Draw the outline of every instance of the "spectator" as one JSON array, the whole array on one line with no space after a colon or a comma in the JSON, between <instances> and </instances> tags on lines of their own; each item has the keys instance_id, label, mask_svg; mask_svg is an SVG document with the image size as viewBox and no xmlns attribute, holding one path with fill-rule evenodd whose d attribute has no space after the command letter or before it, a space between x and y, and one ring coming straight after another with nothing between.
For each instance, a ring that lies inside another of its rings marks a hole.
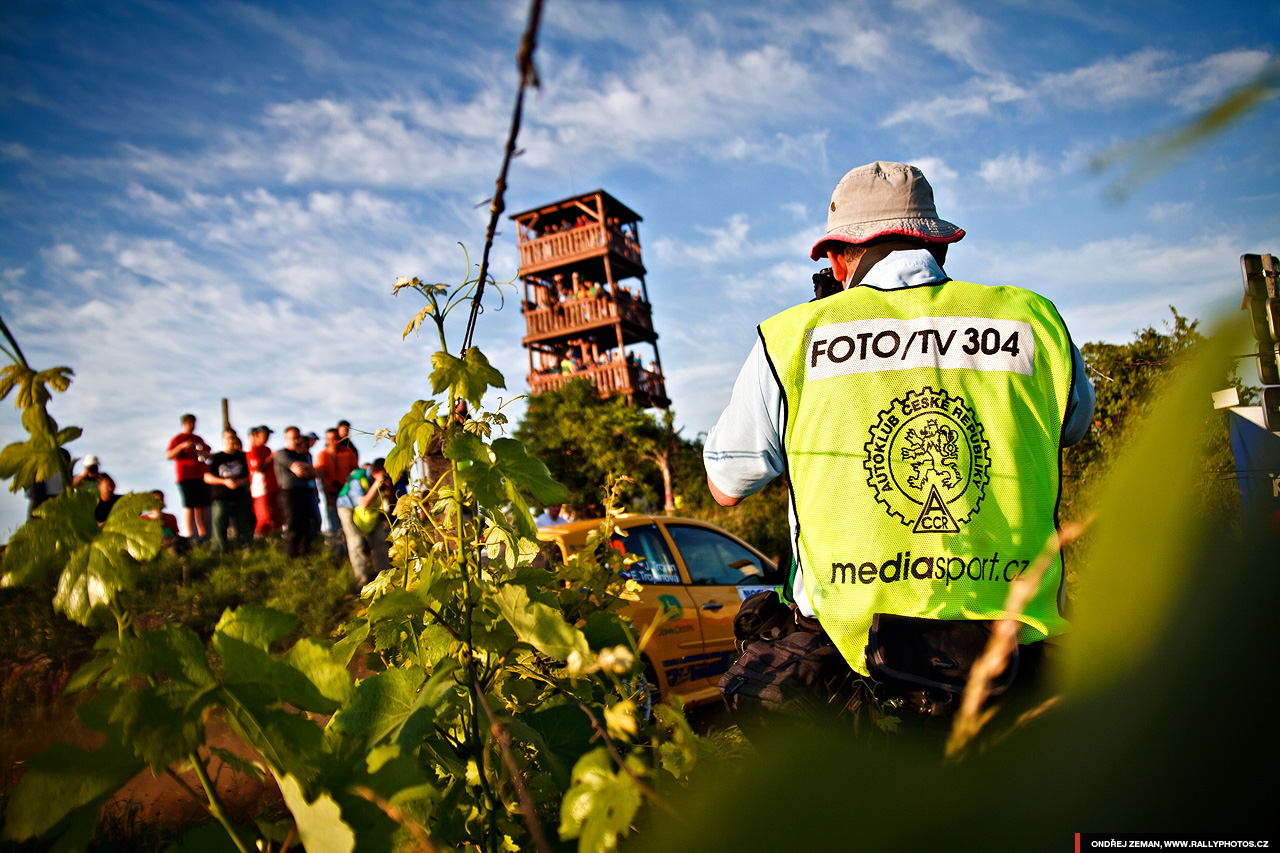
<instances>
[{"instance_id":1,"label":"spectator","mask_svg":"<svg viewBox=\"0 0 1280 853\"><path fill-rule=\"evenodd\" d=\"M151 494L158 502L158 507L143 513L142 517L157 520L161 527L162 545L172 553L182 550L183 541L179 535L177 518L171 514L163 511L165 507L165 499L163 490L152 490Z\"/></svg>"},{"instance_id":2,"label":"spectator","mask_svg":"<svg viewBox=\"0 0 1280 853\"><path fill-rule=\"evenodd\" d=\"M538 527L545 527L565 523L568 519L561 515L562 505L558 504L546 506L541 514L535 518L535 525Z\"/></svg>"},{"instance_id":3,"label":"spectator","mask_svg":"<svg viewBox=\"0 0 1280 853\"><path fill-rule=\"evenodd\" d=\"M181 419L182 431L170 441L166 457L175 462L177 484L182 495L187 534L201 542L207 541L209 534L209 509L211 501L210 489L204 478L209 447L195 432L196 418L193 414L184 414Z\"/></svg>"},{"instance_id":4,"label":"spectator","mask_svg":"<svg viewBox=\"0 0 1280 853\"><path fill-rule=\"evenodd\" d=\"M354 456L357 466L359 457L358 449L351 440L350 435L351 425L346 419L338 421L337 430L342 446L350 449Z\"/></svg>"},{"instance_id":5,"label":"spectator","mask_svg":"<svg viewBox=\"0 0 1280 853\"><path fill-rule=\"evenodd\" d=\"M385 511L391 490L391 485L385 472L384 459L378 457L370 465L368 470L358 468L351 472L337 497L337 509L355 579L362 586L390 567L386 538L388 526ZM369 557L372 559L375 571L370 574ZM369 558L364 554L367 547Z\"/></svg>"},{"instance_id":6,"label":"spectator","mask_svg":"<svg viewBox=\"0 0 1280 853\"><path fill-rule=\"evenodd\" d=\"M115 493L116 484L109 475L102 473L97 477L96 484L99 495L99 501L94 511L94 519L100 527L104 524L119 498Z\"/></svg>"},{"instance_id":7,"label":"spectator","mask_svg":"<svg viewBox=\"0 0 1280 853\"><path fill-rule=\"evenodd\" d=\"M279 486L280 505L284 515L286 553L293 558L310 552L311 507L315 495L314 472L309 456L305 451L306 441L297 426L289 426L284 433L285 446L274 453L274 469Z\"/></svg>"},{"instance_id":8,"label":"spectator","mask_svg":"<svg viewBox=\"0 0 1280 853\"><path fill-rule=\"evenodd\" d=\"M234 528L237 544L244 547L251 542L254 524L247 457L234 430L228 429L223 431L223 450L210 456L204 481L211 486L213 535L215 551L225 552L228 546L227 535L229 526Z\"/></svg>"},{"instance_id":9,"label":"spectator","mask_svg":"<svg viewBox=\"0 0 1280 853\"><path fill-rule=\"evenodd\" d=\"M310 507L311 511L310 518L310 528L308 536L309 540L320 534L322 529L321 496L321 484L318 476L313 482ZM305 439L305 451L314 470L314 450L321 438L313 431L306 434Z\"/></svg>"},{"instance_id":10,"label":"spectator","mask_svg":"<svg viewBox=\"0 0 1280 853\"><path fill-rule=\"evenodd\" d=\"M82 461L82 469L80 473L73 476L72 484L74 488L78 488L84 483L88 482L92 488L96 486L96 482L100 476L99 470L100 464L98 457L93 454L87 454Z\"/></svg>"},{"instance_id":11,"label":"spectator","mask_svg":"<svg viewBox=\"0 0 1280 853\"><path fill-rule=\"evenodd\" d=\"M251 446L246 453L247 464L250 477L250 490L256 522L255 536L264 537L282 528L283 523L279 498L279 488L272 459L273 455L267 443L272 431L269 427L262 425L250 429Z\"/></svg>"},{"instance_id":12,"label":"spectator","mask_svg":"<svg viewBox=\"0 0 1280 853\"><path fill-rule=\"evenodd\" d=\"M58 470L46 480L35 480L31 487L26 490L26 495L29 501L28 518L32 517L36 509L45 502L61 493L63 485L62 471ZM60 452L65 463L70 463L70 454L64 447Z\"/></svg>"},{"instance_id":13,"label":"spectator","mask_svg":"<svg viewBox=\"0 0 1280 853\"><path fill-rule=\"evenodd\" d=\"M327 518L331 534L344 531L337 512L337 501L339 493L345 486L349 475L359 466L355 453L349 446L343 446L339 429L326 430L326 446L318 452L316 459L316 468L324 492Z\"/></svg>"}]
</instances>

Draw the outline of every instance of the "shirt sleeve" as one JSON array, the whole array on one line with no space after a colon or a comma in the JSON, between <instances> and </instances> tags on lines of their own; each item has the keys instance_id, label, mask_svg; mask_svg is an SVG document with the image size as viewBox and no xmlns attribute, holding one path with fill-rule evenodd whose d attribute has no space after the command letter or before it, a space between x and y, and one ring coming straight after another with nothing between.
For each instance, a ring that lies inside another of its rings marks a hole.
<instances>
[{"instance_id":1,"label":"shirt sleeve","mask_svg":"<svg viewBox=\"0 0 1280 853\"><path fill-rule=\"evenodd\" d=\"M1062 436L1062 446L1071 446L1082 440L1088 433L1095 409L1096 397L1079 349L1072 343L1073 361L1074 365L1073 376L1073 383L1067 408Z\"/></svg>"},{"instance_id":2,"label":"shirt sleeve","mask_svg":"<svg viewBox=\"0 0 1280 853\"><path fill-rule=\"evenodd\" d=\"M762 340L758 336L755 345L737 377L729 404L710 433L704 446L704 463L709 477L719 490L729 497L741 498L756 492L785 470L781 438L783 419L782 394L765 353Z\"/></svg>"}]
</instances>

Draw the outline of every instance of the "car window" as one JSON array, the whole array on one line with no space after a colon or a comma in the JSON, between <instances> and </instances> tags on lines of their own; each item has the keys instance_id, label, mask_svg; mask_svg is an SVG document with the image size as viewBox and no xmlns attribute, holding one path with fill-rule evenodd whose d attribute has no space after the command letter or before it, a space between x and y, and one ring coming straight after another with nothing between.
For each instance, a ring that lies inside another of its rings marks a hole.
<instances>
[{"instance_id":1,"label":"car window","mask_svg":"<svg viewBox=\"0 0 1280 853\"><path fill-rule=\"evenodd\" d=\"M622 574L640 583L655 584L677 584L681 582L675 562L655 525L647 525L627 528L625 538L615 533L610 544L625 555L633 554L641 558Z\"/></svg>"},{"instance_id":2,"label":"car window","mask_svg":"<svg viewBox=\"0 0 1280 853\"><path fill-rule=\"evenodd\" d=\"M667 524L667 530L683 558L693 584L736 585L742 583L760 583L769 566L753 553L735 541L717 532L699 527L674 524Z\"/></svg>"}]
</instances>

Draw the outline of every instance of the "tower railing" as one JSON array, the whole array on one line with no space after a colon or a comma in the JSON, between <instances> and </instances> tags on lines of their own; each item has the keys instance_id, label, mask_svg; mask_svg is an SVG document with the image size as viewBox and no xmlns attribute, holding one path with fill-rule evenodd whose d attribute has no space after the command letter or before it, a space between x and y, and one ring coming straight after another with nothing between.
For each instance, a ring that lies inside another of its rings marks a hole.
<instances>
[{"instance_id":1,"label":"tower railing","mask_svg":"<svg viewBox=\"0 0 1280 853\"><path fill-rule=\"evenodd\" d=\"M602 364L586 366L572 373L553 372L549 373L533 373L527 376L531 393L537 394L558 389L574 379L585 378L593 382L603 397L614 393L638 395L654 401L666 399L664 379L660 374L635 365L615 361Z\"/></svg>"},{"instance_id":2,"label":"tower railing","mask_svg":"<svg viewBox=\"0 0 1280 853\"><path fill-rule=\"evenodd\" d=\"M538 266L555 261L560 261L577 256L586 256L607 248L639 265L641 261L640 249L630 235L597 222L549 234L521 243L519 247L522 268Z\"/></svg>"},{"instance_id":3,"label":"tower railing","mask_svg":"<svg viewBox=\"0 0 1280 853\"><path fill-rule=\"evenodd\" d=\"M647 302L623 296L616 299L611 295L599 296L569 300L549 306L535 307L526 307L524 313L526 320L527 334L531 336L568 331L578 328L586 328L619 318L625 323L645 329L652 329L650 307Z\"/></svg>"}]
</instances>

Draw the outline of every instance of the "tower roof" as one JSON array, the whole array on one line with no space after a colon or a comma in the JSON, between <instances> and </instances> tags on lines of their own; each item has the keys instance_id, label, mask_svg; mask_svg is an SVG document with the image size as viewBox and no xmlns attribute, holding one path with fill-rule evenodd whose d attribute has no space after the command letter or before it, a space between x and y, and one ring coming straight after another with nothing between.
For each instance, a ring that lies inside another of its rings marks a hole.
<instances>
[{"instance_id":1,"label":"tower roof","mask_svg":"<svg viewBox=\"0 0 1280 853\"><path fill-rule=\"evenodd\" d=\"M642 217L601 188L510 215L509 219L516 220L536 215L541 218L569 209L577 209L585 202L594 200L597 195L602 198L609 213L617 217L622 224L643 221Z\"/></svg>"}]
</instances>

